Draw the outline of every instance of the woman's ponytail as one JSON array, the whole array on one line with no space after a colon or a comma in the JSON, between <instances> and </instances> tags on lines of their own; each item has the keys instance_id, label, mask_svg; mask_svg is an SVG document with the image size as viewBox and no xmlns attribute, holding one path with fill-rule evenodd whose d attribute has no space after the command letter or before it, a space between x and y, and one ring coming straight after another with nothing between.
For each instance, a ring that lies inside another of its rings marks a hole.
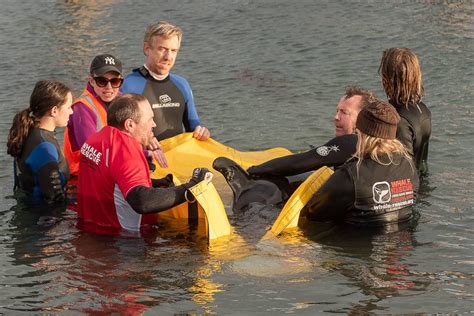
<instances>
[{"instance_id":1,"label":"woman's ponytail","mask_svg":"<svg viewBox=\"0 0 474 316\"><path fill-rule=\"evenodd\" d=\"M28 135L30 129L34 126L35 122L32 116L30 115L32 112L30 108L28 108L20 112L15 115L12 126L9 132L7 146L7 153L16 158L20 156L23 149L24 143Z\"/></svg>"},{"instance_id":2,"label":"woman's ponytail","mask_svg":"<svg viewBox=\"0 0 474 316\"><path fill-rule=\"evenodd\" d=\"M72 92L69 87L59 81L53 80L41 80L36 83L30 98L30 107L16 114L13 120L13 123L9 133L7 145L7 153L16 158L20 156L30 129L55 106L59 106L64 103L68 94Z\"/></svg>"}]
</instances>

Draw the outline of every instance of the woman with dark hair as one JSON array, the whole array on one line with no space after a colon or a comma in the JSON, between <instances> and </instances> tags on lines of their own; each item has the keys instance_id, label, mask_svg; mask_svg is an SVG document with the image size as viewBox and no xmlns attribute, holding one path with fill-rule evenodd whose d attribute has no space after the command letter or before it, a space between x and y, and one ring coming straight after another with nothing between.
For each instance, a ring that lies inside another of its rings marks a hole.
<instances>
[{"instance_id":1,"label":"woman with dark hair","mask_svg":"<svg viewBox=\"0 0 474 316\"><path fill-rule=\"evenodd\" d=\"M15 158L15 187L18 187L36 200L43 199L49 202L64 200L65 196L64 188L69 177L69 171L67 162L55 136L55 128L60 127L65 127L72 112L72 94L70 89L62 83L54 80L43 80L37 82L30 98L30 106L15 115L12 126L9 132L7 145L9 154Z\"/></svg>"},{"instance_id":2,"label":"woman with dark hair","mask_svg":"<svg viewBox=\"0 0 474 316\"><path fill-rule=\"evenodd\" d=\"M323 186L317 191L308 204L305 213L308 219L318 221L339 221L362 226L376 226L407 221L412 217L412 211L410 207L414 204L416 191L418 190L419 180L411 158L406 149L396 137L397 125L400 121L400 117L394 107L384 101L375 101L362 109L356 121L357 147L354 158L335 171Z\"/></svg>"},{"instance_id":3,"label":"woman with dark hair","mask_svg":"<svg viewBox=\"0 0 474 316\"><path fill-rule=\"evenodd\" d=\"M389 102L395 107L401 118L397 131L397 137L407 148L409 153L413 158L417 168L421 174L425 174L427 171L428 146L431 133L431 113L425 104L421 101L424 91L421 71L418 58L412 51L407 48L391 48L384 51L379 68L379 74L381 75L383 88L387 96Z\"/></svg>"}]
</instances>

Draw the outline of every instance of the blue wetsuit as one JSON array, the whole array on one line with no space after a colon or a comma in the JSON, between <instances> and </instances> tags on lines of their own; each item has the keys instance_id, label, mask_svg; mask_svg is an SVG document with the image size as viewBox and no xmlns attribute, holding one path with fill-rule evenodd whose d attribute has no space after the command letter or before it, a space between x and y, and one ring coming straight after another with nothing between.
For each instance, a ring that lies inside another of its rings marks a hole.
<instances>
[{"instance_id":1,"label":"blue wetsuit","mask_svg":"<svg viewBox=\"0 0 474 316\"><path fill-rule=\"evenodd\" d=\"M133 70L125 79L121 91L124 93L134 93L144 95L150 103L154 112L154 120L157 126L154 129L154 135L160 140L174 136L183 133L183 131L192 132L200 123L193 99L192 91L189 84L186 79L171 73L163 80L155 80L144 66Z\"/></svg>"},{"instance_id":2,"label":"blue wetsuit","mask_svg":"<svg viewBox=\"0 0 474 316\"><path fill-rule=\"evenodd\" d=\"M31 128L23 148L21 156L15 160L16 168L15 181L20 189L32 196L34 200L38 200L43 199L49 202L64 200L65 198L64 188L69 177L69 170L67 161L64 156L57 140L55 136L55 132L49 131L39 128Z\"/></svg>"}]
</instances>

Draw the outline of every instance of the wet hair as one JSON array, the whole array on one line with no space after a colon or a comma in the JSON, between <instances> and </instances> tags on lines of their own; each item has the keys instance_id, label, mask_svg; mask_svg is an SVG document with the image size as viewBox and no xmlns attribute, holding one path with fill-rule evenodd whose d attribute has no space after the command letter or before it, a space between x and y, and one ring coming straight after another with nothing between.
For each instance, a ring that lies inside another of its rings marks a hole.
<instances>
[{"instance_id":1,"label":"wet hair","mask_svg":"<svg viewBox=\"0 0 474 316\"><path fill-rule=\"evenodd\" d=\"M119 96L113 100L108 109L107 114L107 124L110 126L115 127L121 130L124 130L125 121L128 119L132 119L133 121L138 123L141 117L141 111L139 107L139 103L148 100L143 95L128 93Z\"/></svg>"},{"instance_id":2,"label":"wet hair","mask_svg":"<svg viewBox=\"0 0 474 316\"><path fill-rule=\"evenodd\" d=\"M351 85L351 86L346 87L345 96L346 100L354 96L359 96L362 98L362 102L359 105L359 110L360 110L365 106L370 103L375 101L377 99L375 94L372 92L355 85Z\"/></svg>"},{"instance_id":3,"label":"wet hair","mask_svg":"<svg viewBox=\"0 0 474 316\"><path fill-rule=\"evenodd\" d=\"M400 156L409 161L412 168L414 170L412 159L404 145L398 139L386 139L370 136L357 129L355 130L358 137L356 152L354 156L357 160L357 173L363 159L370 159L382 165L399 164L398 159L395 159L395 156ZM389 159L383 159L382 156L386 157Z\"/></svg>"},{"instance_id":4,"label":"wet hair","mask_svg":"<svg viewBox=\"0 0 474 316\"><path fill-rule=\"evenodd\" d=\"M152 47L152 40L154 36L161 36L168 37L177 36L180 41L182 37L182 30L178 27L171 24L165 21L157 21L159 22L154 22L149 25L146 29L144 36L144 43L148 43Z\"/></svg>"},{"instance_id":5,"label":"wet hair","mask_svg":"<svg viewBox=\"0 0 474 316\"><path fill-rule=\"evenodd\" d=\"M382 82L384 90L390 102L395 105L399 104L407 107L411 104L415 105L421 101L424 91L422 80L422 76L418 58L409 48L389 48L383 52L382 58L378 71L382 78Z\"/></svg>"},{"instance_id":6,"label":"wet hair","mask_svg":"<svg viewBox=\"0 0 474 316\"><path fill-rule=\"evenodd\" d=\"M22 152L25 141L31 128L37 126L40 119L49 113L55 106L59 107L66 102L68 96L71 92L70 88L61 82L54 80L41 80L36 83L30 98L30 106L16 114L9 132L7 144L7 153L14 157L20 157Z\"/></svg>"}]
</instances>

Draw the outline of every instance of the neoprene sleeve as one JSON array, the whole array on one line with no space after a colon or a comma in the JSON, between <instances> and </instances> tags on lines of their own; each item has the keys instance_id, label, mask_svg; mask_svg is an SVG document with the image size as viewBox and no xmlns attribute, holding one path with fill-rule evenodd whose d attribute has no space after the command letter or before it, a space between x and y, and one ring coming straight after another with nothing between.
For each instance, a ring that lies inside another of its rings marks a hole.
<instances>
[{"instance_id":1,"label":"neoprene sleeve","mask_svg":"<svg viewBox=\"0 0 474 316\"><path fill-rule=\"evenodd\" d=\"M323 166L339 166L345 163L356 151L357 137L354 133L333 138L324 145L299 154L289 155L271 160L257 166L250 167L247 172L252 176L291 176L318 169Z\"/></svg>"},{"instance_id":2,"label":"neoprene sleeve","mask_svg":"<svg viewBox=\"0 0 474 316\"><path fill-rule=\"evenodd\" d=\"M172 207L182 203L186 201L185 196L186 188L185 184L180 186L164 188L158 188L141 186L137 186L128 193L126 200L135 211L140 214L155 213L167 210Z\"/></svg>"},{"instance_id":3,"label":"neoprene sleeve","mask_svg":"<svg viewBox=\"0 0 474 316\"><path fill-rule=\"evenodd\" d=\"M47 202L51 203L64 200L65 196L64 190L62 186L61 177L58 166L57 162L53 161L41 167L38 171L38 178L40 186L44 196L44 198Z\"/></svg>"}]
</instances>

